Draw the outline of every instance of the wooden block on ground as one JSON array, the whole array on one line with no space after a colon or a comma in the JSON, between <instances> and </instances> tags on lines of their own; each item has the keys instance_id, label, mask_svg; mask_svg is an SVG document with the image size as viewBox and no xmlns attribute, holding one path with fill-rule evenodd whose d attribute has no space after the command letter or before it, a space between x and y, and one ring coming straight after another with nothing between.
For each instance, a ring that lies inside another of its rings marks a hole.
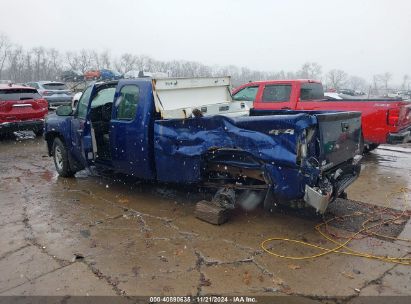
<instances>
[{"instance_id":1,"label":"wooden block on ground","mask_svg":"<svg viewBox=\"0 0 411 304\"><path fill-rule=\"evenodd\" d=\"M217 225L220 225L228 221L229 215L229 210L227 209L222 208L213 203L208 201L202 200L196 204L195 215L198 218L209 223Z\"/></svg>"}]
</instances>

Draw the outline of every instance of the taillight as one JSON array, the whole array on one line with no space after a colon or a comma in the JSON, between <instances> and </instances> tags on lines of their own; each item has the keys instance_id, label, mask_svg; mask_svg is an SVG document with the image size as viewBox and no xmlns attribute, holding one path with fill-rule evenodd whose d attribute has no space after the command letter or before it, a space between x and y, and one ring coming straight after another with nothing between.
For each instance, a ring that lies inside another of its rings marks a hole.
<instances>
[{"instance_id":1,"label":"taillight","mask_svg":"<svg viewBox=\"0 0 411 304\"><path fill-rule=\"evenodd\" d=\"M43 108L48 108L48 102L44 99L37 99L36 101L39 106Z\"/></svg>"},{"instance_id":2,"label":"taillight","mask_svg":"<svg viewBox=\"0 0 411 304\"><path fill-rule=\"evenodd\" d=\"M390 109L389 111L388 109L388 114L387 121L388 125L394 126L398 126L400 113L400 109Z\"/></svg>"},{"instance_id":3,"label":"taillight","mask_svg":"<svg viewBox=\"0 0 411 304\"><path fill-rule=\"evenodd\" d=\"M53 92L49 91L43 91L42 94L44 96L49 96L53 94Z\"/></svg>"},{"instance_id":4,"label":"taillight","mask_svg":"<svg viewBox=\"0 0 411 304\"><path fill-rule=\"evenodd\" d=\"M6 109L7 101L0 101L0 111L5 111Z\"/></svg>"}]
</instances>

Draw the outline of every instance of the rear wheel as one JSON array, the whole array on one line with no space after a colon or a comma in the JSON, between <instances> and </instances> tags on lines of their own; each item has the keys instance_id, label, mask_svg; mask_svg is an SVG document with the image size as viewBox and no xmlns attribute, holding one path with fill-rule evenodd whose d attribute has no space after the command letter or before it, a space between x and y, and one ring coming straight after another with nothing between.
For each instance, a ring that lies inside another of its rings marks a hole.
<instances>
[{"instance_id":1,"label":"rear wheel","mask_svg":"<svg viewBox=\"0 0 411 304\"><path fill-rule=\"evenodd\" d=\"M369 144L365 147L364 151L367 153L372 151L376 149L379 145L380 144Z\"/></svg>"},{"instance_id":2,"label":"rear wheel","mask_svg":"<svg viewBox=\"0 0 411 304\"><path fill-rule=\"evenodd\" d=\"M70 168L66 147L65 146L61 139L57 138L55 138L53 144L53 157L56 169L59 175L63 177L70 177L74 176L75 172L73 172Z\"/></svg>"}]
</instances>

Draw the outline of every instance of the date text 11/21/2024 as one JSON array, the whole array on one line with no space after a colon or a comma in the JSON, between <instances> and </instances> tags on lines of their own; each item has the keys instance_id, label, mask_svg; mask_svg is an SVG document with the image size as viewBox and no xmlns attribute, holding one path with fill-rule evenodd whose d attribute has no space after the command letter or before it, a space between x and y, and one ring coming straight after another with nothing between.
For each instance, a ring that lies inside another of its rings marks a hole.
<instances>
[{"instance_id":1,"label":"date text 11/21/2024","mask_svg":"<svg viewBox=\"0 0 411 304\"><path fill-rule=\"evenodd\" d=\"M159 297L150 297L149 300L150 303L191 303L194 301L198 303L256 303L258 302L255 297L243 296L235 296L231 297L223 296L198 296L194 297L186 296L161 296Z\"/></svg>"}]
</instances>

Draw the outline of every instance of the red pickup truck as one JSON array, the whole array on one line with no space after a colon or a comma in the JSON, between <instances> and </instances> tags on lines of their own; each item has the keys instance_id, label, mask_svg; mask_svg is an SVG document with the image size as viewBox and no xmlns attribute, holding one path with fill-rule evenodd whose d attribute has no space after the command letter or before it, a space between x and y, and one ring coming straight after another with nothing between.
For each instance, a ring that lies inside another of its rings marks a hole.
<instances>
[{"instance_id":1,"label":"red pickup truck","mask_svg":"<svg viewBox=\"0 0 411 304\"><path fill-rule=\"evenodd\" d=\"M338 100L325 98L321 82L313 80L303 79L299 80L276 80L249 82L235 89L232 93L234 100L240 100L253 101L254 110L282 110L286 109L295 110L316 110L357 111L362 112L362 129L364 142L365 146L368 151L375 149L379 144L385 143L394 144L406 142L411 140L411 103L398 99L346 99Z\"/></svg>"}]
</instances>

